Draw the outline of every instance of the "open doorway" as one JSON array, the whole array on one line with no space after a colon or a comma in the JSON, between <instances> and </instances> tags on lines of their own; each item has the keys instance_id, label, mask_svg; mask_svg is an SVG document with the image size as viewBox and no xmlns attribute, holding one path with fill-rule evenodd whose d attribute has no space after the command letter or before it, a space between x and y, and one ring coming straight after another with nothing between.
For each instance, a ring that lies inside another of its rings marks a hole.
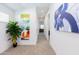
<instances>
[{"instance_id":1,"label":"open doorway","mask_svg":"<svg viewBox=\"0 0 79 59\"><path fill-rule=\"evenodd\" d=\"M44 33L44 24L40 24L39 32L42 33Z\"/></svg>"}]
</instances>

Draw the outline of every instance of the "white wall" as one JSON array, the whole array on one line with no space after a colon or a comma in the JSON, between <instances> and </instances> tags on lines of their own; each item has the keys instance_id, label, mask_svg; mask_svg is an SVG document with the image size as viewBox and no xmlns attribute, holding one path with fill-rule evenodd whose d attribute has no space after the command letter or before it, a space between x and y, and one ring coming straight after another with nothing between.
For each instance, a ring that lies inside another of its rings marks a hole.
<instances>
[{"instance_id":1,"label":"white wall","mask_svg":"<svg viewBox=\"0 0 79 59\"><path fill-rule=\"evenodd\" d=\"M0 22L0 53L4 52L6 50L10 47L11 47L12 43L11 40L7 40L10 38L8 34L6 34L6 24L8 24L4 22Z\"/></svg>"},{"instance_id":2,"label":"white wall","mask_svg":"<svg viewBox=\"0 0 79 59\"><path fill-rule=\"evenodd\" d=\"M65 54L70 55L68 54L72 55L75 54L73 55L78 54L79 54L79 34L78 33L74 33L62 32L55 31L54 26L54 13L56 9L56 5L54 4L52 4L50 8L50 44L52 48L53 48L57 55L61 55ZM58 4L57 6L59 6ZM73 12L72 11L72 13L73 13Z\"/></svg>"},{"instance_id":3,"label":"white wall","mask_svg":"<svg viewBox=\"0 0 79 59\"><path fill-rule=\"evenodd\" d=\"M47 39L48 41L49 39L48 32L50 29L49 23L50 19L48 15L49 15L49 10L45 17L44 24L44 33Z\"/></svg>"},{"instance_id":4,"label":"white wall","mask_svg":"<svg viewBox=\"0 0 79 59\"><path fill-rule=\"evenodd\" d=\"M21 45L35 45L37 41L38 31L38 22L36 12L36 8L35 7L33 8L27 9L20 11L16 12L16 19L18 19L18 15L20 15L22 13L26 13L30 14L30 39L28 40L24 40L18 39L18 44Z\"/></svg>"},{"instance_id":5,"label":"white wall","mask_svg":"<svg viewBox=\"0 0 79 59\"><path fill-rule=\"evenodd\" d=\"M5 5L4 4L0 4L0 11L6 13L7 14L12 18L16 17L15 16L15 11L9 8Z\"/></svg>"},{"instance_id":6,"label":"white wall","mask_svg":"<svg viewBox=\"0 0 79 59\"><path fill-rule=\"evenodd\" d=\"M6 32L6 24L8 23L1 21L0 22L0 53L1 53L6 50L10 47L11 47L12 43L11 44L11 40L7 40L10 38L8 34L4 33ZM5 20L7 20L7 18L12 17L14 17L14 11L13 11L10 9L1 4L0 5L0 12L6 13L6 14L10 16L8 17L3 16L6 18L0 18L0 19ZM0 15L0 17L1 17L1 16Z\"/></svg>"}]
</instances>

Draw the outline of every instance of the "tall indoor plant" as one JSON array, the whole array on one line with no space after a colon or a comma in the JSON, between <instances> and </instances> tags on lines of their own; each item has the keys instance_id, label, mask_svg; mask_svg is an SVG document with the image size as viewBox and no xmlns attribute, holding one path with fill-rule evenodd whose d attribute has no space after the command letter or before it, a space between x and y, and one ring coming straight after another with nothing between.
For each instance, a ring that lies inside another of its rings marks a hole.
<instances>
[{"instance_id":1,"label":"tall indoor plant","mask_svg":"<svg viewBox=\"0 0 79 59\"><path fill-rule=\"evenodd\" d=\"M6 33L9 33L11 37L13 43L13 47L16 47L17 45L17 41L16 43L17 37L19 37L20 34L22 30L19 26L16 21L9 21L8 25L7 23L7 28Z\"/></svg>"}]
</instances>

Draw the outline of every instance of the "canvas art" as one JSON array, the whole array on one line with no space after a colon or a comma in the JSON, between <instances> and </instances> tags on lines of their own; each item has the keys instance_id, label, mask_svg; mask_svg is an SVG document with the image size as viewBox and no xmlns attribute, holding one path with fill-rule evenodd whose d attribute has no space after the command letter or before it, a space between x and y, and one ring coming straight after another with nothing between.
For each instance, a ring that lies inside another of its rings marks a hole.
<instances>
[{"instance_id":1,"label":"canvas art","mask_svg":"<svg viewBox=\"0 0 79 59\"><path fill-rule=\"evenodd\" d=\"M23 14L20 14L20 22L19 23L22 29L21 35L20 36L21 40L29 40L30 38L30 14L25 13L21 13Z\"/></svg>"},{"instance_id":2,"label":"canvas art","mask_svg":"<svg viewBox=\"0 0 79 59\"><path fill-rule=\"evenodd\" d=\"M64 3L62 4L58 7L57 8L55 11L54 16L54 28L58 31L72 32L78 33L79 31L79 24L78 26L79 22L78 16L79 18L78 14L77 16L78 12L79 6L78 8L79 4L74 4Z\"/></svg>"}]
</instances>

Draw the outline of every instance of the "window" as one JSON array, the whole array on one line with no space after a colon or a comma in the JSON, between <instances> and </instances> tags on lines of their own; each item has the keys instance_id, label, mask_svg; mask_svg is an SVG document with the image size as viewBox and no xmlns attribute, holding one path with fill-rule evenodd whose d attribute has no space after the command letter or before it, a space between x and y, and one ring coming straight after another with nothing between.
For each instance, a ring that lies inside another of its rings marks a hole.
<instances>
[{"instance_id":1,"label":"window","mask_svg":"<svg viewBox=\"0 0 79 59\"><path fill-rule=\"evenodd\" d=\"M40 26L40 29L44 29L44 25L42 23Z\"/></svg>"}]
</instances>

